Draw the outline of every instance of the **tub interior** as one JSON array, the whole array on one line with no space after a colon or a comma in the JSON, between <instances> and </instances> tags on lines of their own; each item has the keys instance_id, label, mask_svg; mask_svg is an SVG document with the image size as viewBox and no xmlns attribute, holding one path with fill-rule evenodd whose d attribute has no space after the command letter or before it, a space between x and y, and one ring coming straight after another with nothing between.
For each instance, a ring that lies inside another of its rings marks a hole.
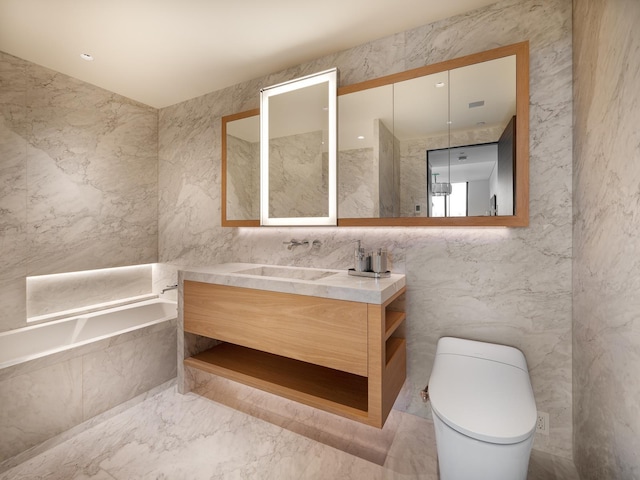
<instances>
[{"instance_id":1,"label":"tub interior","mask_svg":"<svg viewBox=\"0 0 640 480\"><path fill-rule=\"evenodd\" d=\"M75 346L81 344L122 333L156 323L176 318L177 314L176 302L155 299L71 318L60 320L0 333L0 368Z\"/></svg>"}]
</instances>

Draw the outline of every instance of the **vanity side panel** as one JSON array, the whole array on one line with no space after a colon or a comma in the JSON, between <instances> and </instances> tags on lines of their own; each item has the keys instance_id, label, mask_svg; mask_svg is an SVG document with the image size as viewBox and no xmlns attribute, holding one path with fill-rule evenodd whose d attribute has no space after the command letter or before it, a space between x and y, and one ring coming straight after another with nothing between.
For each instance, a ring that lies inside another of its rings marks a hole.
<instances>
[{"instance_id":1,"label":"vanity side panel","mask_svg":"<svg viewBox=\"0 0 640 480\"><path fill-rule=\"evenodd\" d=\"M368 376L367 341L367 304L309 296L289 294L189 281L184 281L184 331L306 362L363 376Z\"/></svg>"},{"instance_id":2,"label":"vanity side panel","mask_svg":"<svg viewBox=\"0 0 640 480\"><path fill-rule=\"evenodd\" d=\"M369 365L368 402L368 423L381 429L387 417L383 418L382 406L384 362L385 350L384 340L385 332L385 325L384 306L371 304L368 304L368 325Z\"/></svg>"}]
</instances>

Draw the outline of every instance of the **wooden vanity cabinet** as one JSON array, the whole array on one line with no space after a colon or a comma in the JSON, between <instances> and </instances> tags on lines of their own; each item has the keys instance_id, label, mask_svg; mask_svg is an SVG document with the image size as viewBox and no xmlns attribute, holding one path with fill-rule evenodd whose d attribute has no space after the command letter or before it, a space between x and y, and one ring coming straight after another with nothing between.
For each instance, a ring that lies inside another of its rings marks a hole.
<instances>
[{"instance_id":1,"label":"wooden vanity cabinet","mask_svg":"<svg viewBox=\"0 0 640 480\"><path fill-rule=\"evenodd\" d=\"M324 298L189 281L185 280L183 296L184 331L212 338L224 343L185 360L185 365L236 381L321 409L380 428L384 423L406 377L406 340L397 335L405 317L405 312L393 310L394 301L404 293L404 288L382 305Z\"/></svg>"}]
</instances>

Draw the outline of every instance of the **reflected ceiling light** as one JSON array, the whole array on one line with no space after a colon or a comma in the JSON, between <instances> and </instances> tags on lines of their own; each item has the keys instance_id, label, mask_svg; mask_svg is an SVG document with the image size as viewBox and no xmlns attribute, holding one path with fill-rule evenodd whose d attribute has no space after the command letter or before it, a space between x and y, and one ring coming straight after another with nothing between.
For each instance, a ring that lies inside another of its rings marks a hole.
<instances>
[{"instance_id":1,"label":"reflected ceiling light","mask_svg":"<svg viewBox=\"0 0 640 480\"><path fill-rule=\"evenodd\" d=\"M364 136L360 135L356 138L359 140L364 140L365 138Z\"/></svg>"},{"instance_id":2,"label":"reflected ceiling light","mask_svg":"<svg viewBox=\"0 0 640 480\"><path fill-rule=\"evenodd\" d=\"M443 82L437 82L435 85L436 88L441 88L445 86L445 83Z\"/></svg>"},{"instance_id":3,"label":"reflected ceiling light","mask_svg":"<svg viewBox=\"0 0 640 480\"><path fill-rule=\"evenodd\" d=\"M437 182L438 173L433 173L434 180L431 186L431 191L434 196L446 196L452 194L452 187L451 183L445 182L441 183Z\"/></svg>"},{"instance_id":4,"label":"reflected ceiling light","mask_svg":"<svg viewBox=\"0 0 640 480\"><path fill-rule=\"evenodd\" d=\"M87 53L82 53L81 55L80 53L80 58L81 58L86 61L93 61L94 59L92 55Z\"/></svg>"}]
</instances>

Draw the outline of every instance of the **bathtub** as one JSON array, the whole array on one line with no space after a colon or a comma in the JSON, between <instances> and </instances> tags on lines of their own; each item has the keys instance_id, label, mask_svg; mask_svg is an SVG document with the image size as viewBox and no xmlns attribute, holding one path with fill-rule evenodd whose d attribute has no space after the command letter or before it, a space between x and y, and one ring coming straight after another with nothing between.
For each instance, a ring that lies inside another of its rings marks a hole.
<instances>
[{"instance_id":1,"label":"bathtub","mask_svg":"<svg viewBox=\"0 0 640 480\"><path fill-rule=\"evenodd\" d=\"M38 445L56 440L69 430L81 428L95 420L123 408L157 388L164 388L174 380L177 370L177 313L176 302L154 299L0 333L0 472L9 467L20 457L22 462Z\"/></svg>"},{"instance_id":2,"label":"bathtub","mask_svg":"<svg viewBox=\"0 0 640 480\"><path fill-rule=\"evenodd\" d=\"M13 365L78 347L110 337L164 322L177 317L176 302L156 299L141 302L61 320L54 321L0 333L0 369Z\"/></svg>"}]
</instances>

